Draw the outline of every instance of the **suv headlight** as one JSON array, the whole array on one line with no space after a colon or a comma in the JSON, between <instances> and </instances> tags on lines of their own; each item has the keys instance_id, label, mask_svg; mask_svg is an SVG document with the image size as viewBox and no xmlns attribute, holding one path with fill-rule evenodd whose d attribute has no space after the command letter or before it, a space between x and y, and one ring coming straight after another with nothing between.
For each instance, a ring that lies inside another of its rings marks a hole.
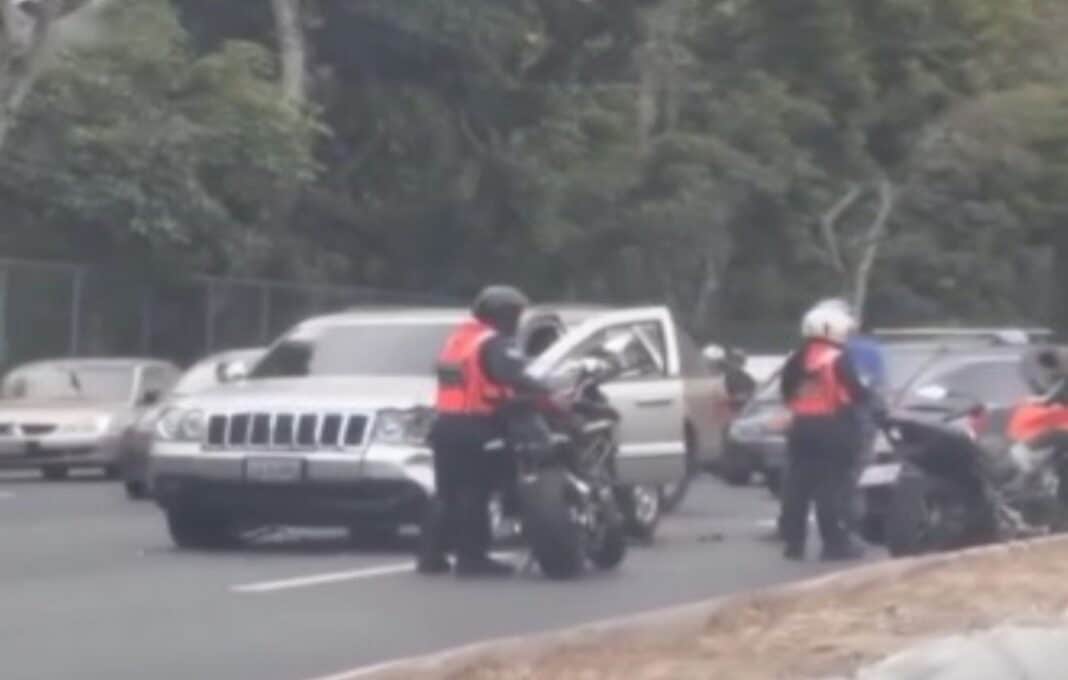
<instances>
[{"instance_id":1,"label":"suv headlight","mask_svg":"<svg viewBox=\"0 0 1068 680\"><path fill-rule=\"evenodd\" d=\"M173 408L167 410L162 414L157 422L156 431L158 436L165 441L192 442L200 441L204 437L207 419L205 413L198 409L185 409Z\"/></svg>"},{"instance_id":2,"label":"suv headlight","mask_svg":"<svg viewBox=\"0 0 1068 680\"><path fill-rule=\"evenodd\" d=\"M426 443L434 416L433 410L424 408L418 408L409 410L391 409L380 410L376 416L372 439L373 442L386 444L422 446Z\"/></svg>"}]
</instances>

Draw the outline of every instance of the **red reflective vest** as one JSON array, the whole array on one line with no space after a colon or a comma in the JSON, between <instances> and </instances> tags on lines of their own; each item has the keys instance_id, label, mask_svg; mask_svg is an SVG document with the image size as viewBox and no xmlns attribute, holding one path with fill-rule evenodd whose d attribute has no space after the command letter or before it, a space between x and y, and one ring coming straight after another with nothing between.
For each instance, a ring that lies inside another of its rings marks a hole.
<instances>
[{"instance_id":1,"label":"red reflective vest","mask_svg":"<svg viewBox=\"0 0 1068 680\"><path fill-rule=\"evenodd\" d=\"M1036 399L1029 399L1018 405L1012 414L1008 428L1010 439L1015 442L1027 443L1043 435L1049 434L1057 430L1068 430L1068 408L1059 404L1046 404Z\"/></svg>"},{"instance_id":2,"label":"red reflective vest","mask_svg":"<svg viewBox=\"0 0 1068 680\"><path fill-rule=\"evenodd\" d=\"M807 348L802 359L802 366L805 377L789 406L792 413L799 416L823 416L832 415L851 403L850 393L840 381L836 368L837 361L842 355L842 348L828 343L814 343Z\"/></svg>"},{"instance_id":3,"label":"red reflective vest","mask_svg":"<svg viewBox=\"0 0 1068 680\"><path fill-rule=\"evenodd\" d=\"M495 335L496 331L491 327L472 318L456 329L446 342L438 361L438 385L436 407L437 413L463 415L487 415L493 413L498 406L513 394L510 389L492 381L482 368L481 349L484 343Z\"/></svg>"}]
</instances>

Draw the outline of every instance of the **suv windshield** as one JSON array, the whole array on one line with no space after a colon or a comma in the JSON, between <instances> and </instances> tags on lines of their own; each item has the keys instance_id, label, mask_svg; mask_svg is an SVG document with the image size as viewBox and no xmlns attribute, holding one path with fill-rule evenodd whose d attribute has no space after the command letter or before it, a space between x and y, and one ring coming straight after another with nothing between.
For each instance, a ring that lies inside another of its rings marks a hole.
<instances>
[{"instance_id":1,"label":"suv windshield","mask_svg":"<svg viewBox=\"0 0 1068 680\"><path fill-rule=\"evenodd\" d=\"M368 376L430 376L437 356L444 344L447 337L455 327L455 323L414 323L340 324L299 329L277 343L257 365L250 378L254 379L286 377L359 375Z\"/></svg>"},{"instance_id":2,"label":"suv windshield","mask_svg":"<svg viewBox=\"0 0 1068 680\"><path fill-rule=\"evenodd\" d=\"M50 364L17 369L7 376L2 385L2 398L9 400L40 400L81 399L93 401L119 402L129 400L133 392L134 370L133 366L107 366Z\"/></svg>"}]
</instances>

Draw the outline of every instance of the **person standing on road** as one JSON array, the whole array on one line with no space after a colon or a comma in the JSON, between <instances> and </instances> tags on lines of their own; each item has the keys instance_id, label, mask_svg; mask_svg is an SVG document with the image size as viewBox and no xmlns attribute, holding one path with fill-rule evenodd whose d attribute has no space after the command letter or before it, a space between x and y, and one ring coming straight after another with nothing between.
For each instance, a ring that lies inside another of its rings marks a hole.
<instances>
[{"instance_id":1,"label":"person standing on road","mask_svg":"<svg viewBox=\"0 0 1068 680\"><path fill-rule=\"evenodd\" d=\"M847 495L861 442L857 406L868 403L869 393L858 377L844 346L855 325L852 315L832 305L820 304L808 311L802 321L803 344L788 358L782 373L781 390L792 416L787 445L787 476L784 483L781 528L786 545L784 555L789 559L804 559L809 507L815 503L825 560L858 559L864 552L850 530L843 502Z\"/></svg>"},{"instance_id":2,"label":"person standing on road","mask_svg":"<svg viewBox=\"0 0 1068 680\"><path fill-rule=\"evenodd\" d=\"M879 429L878 424L879 414L885 411L886 370L884 354L880 343L857 323L853 328L845 344L846 351L861 382L868 391L870 399L864 404L858 405L856 413L860 430L860 441L843 502L845 510L847 523L854 532L858 530L863 509L863 499L858 486L861 474L874 458ZM841 313L857 318L852 306L843 299L835 299L824 303Z\"/></svg>"},{"instance_id":3,"label":"person standing on road","mask_svg":"<svg viewBox=\"0 0 1068 680\"><path fill-rule=\"evenodd\" d=\"M491 538L488 504L493 491L500 483L505 466L499 453L486 451L486 444L501 435L500 408L518 393L539 395L548 394L549 389L526 373L526 360L514 341L522 313L529 303L523 292L508 286L489 286L478 295L472 307L472 318L460 325L447 340L438 362L437 418L430 434L436 482L436 497L428 504L417 567L422 574L446 573L452 568L446 553L453 552L456 558L455 570L458 575L507 575L513 572L512 566L491 559L488 554Z\"/></svg>"}]
</instances>

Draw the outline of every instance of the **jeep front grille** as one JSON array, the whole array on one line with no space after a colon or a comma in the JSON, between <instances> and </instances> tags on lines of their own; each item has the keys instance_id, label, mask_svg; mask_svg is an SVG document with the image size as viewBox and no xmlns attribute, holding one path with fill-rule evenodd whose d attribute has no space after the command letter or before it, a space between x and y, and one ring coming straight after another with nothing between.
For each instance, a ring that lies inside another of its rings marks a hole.
<instances>
[{"instance_id":1,"label":"jeep front grille","mask_svg":"<svg viewBox=\"0 0 1068 680\"><path fill-rule=\"evenodd\" d=\"M251 448L314 449L340 449L360 446L364 443L368 420L367 416L358 414L324 413L286 413L244 412L226 415L216 414L209 417L206 444L213 448Z\"/></svg>"}]
</instances>

